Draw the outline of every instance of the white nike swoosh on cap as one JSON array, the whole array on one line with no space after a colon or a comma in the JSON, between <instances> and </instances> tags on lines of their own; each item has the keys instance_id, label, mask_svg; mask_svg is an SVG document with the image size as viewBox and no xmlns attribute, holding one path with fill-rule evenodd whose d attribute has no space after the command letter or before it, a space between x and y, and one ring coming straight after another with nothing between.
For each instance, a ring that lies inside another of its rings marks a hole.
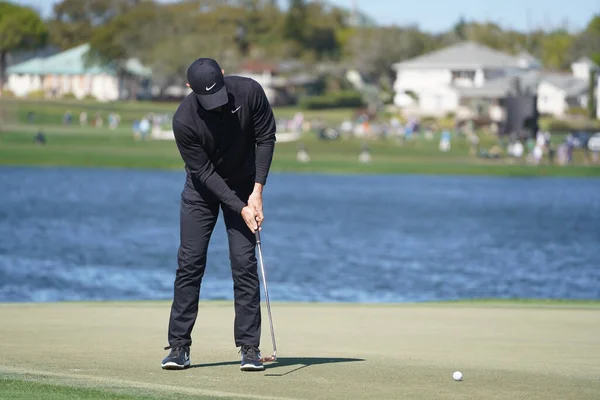
<instances>
[{"instance_id":1,"label":"white nike swoosh on cap","mask_svg":"<svg viewBox=\"0 0 600 400\"><path fill-rule=\"evenodd\" d=\"M232 112L232 114L237 112L241 107L240 105L239 107L238 107L234 110L230 111Z\"/></svg>"},{"instance_id":2,"label":"white nike swoosh on cap","mask_svg":"<svg viewBox=\"0 0 600 400\"><path fill-rule=\"evenodd\" d=\"M215 82L212 86L208 87L206 87L206 91L210 91L216 84Z\"/></svg>"}]
</instances>

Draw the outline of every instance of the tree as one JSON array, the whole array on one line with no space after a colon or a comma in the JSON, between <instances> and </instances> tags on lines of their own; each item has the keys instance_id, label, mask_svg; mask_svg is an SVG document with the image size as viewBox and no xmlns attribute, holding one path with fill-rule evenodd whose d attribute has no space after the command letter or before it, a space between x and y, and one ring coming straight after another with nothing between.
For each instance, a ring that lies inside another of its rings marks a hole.
<instances>
[{"instance_id":1,"label":"tree","mask_svg":"<svg viewBox=\"0 0 600 400\"><path fill-rule=\"evenodd\" d=\"M129 59L135 57L153 45L160 37L162 33L156 27L156 23L159 22L160 14L157 9L159 6L152 2L145 2L137 5L130 3L131 8L121 14L111 17L109 21L95 28L90 38L90 51L85 62L89 65L97 64L114 66L117 74L121 79L127 77L130 84L129 89L130 98L136 98L138 80L133 76L127 73L126 64Z\"/></svg>"},{"instance_id":2,"label":"tree","mask_svg":"<svg viewBox=\"0 0 600 400\"><path fill-rule=\"evenodd\" d=\"M11 52L35 48L42 45L45 41L47 33L46 27L36 12L30 8L9 3L4 1L0 1L0 90L3 87L6 75L6 65L7 55Z\"/></svg>"},{"instance_id":3,"label":"tree","mask_svg":"<svg viewBox=\"0 0 600 400\"><path fill-rule=\"evenodd\" d=\"M432 49L433 44L431 38L414 27L407 28L389 27L375 27L373 28L360 28L355 30L353 35L348 42L346 52L350 57L355 68L363 73L374 76L386 75L391 79L395 78L392 69L393 64L422 54Z\"/></svg>"},{"instance_id":4,"label":"tree","mask_svg":"<svg viewBox=\"0 0 600 400\"><path fill-rule=\"evenodd\" d=\"M463 28L466 34L467 39L497 50L504 51L510 51L506 46L512 44L506 42L505 34L501 27L494 23L472 23Z\"/></svg>"},{"instance_id":5,"label":"tree","mask_svg":"<svg viewBox=\"0 0 600 400\"><path fill-rule=\"evenodd\" d=\"M568 67L572 59L569 55L569 50L573 43L574 38L567 30L558 30L548 33L544 38L542 46L542 59L543 63L547 68L560 69L564 69Z\"/></svg>"},{"instance_id":6,"label":"tree","mask_svg":"<svg viewBox=\"0 0 600 400\"><path fill-rule=\"evenodd\" d=\"M302 45L304 45L307 28L307 23L308 19L307 14L308 13L307 6L304 0L291 0L289 8L286 15L283 34L284 38Z\"/></svg>"},{"instance_id":7,"label":"tree","mask_svg":"<svg viewBox=\"0 0 600 400\"><path fill-rule=\"evenodd\" d=\"M467 36L467 32L466 32L468 25L463 15L460 18L454 26L453 28L453 32L459 40L466 40Z\"/></svg>"},{"instance_id":8,"label":"tree","mask_svg":"<svg viewBox=\"0 0 600 400\"><path fill-rule=\"evenodd\" d=\"M145 45L139 48L136 54L147 65L152 68L153 83L163 90L168 86L175 84L183 86L185 84L187 68L192 61L199 57L211 57L217 60L227 73L235 70L239 65L240 58L235 41L238 23L235 17L238 13L229 5L220 5L205 13L185 13L180 11L181 6L169 5L161 7L160 13L164 18L168 18L170 22L164 21L160 24L163 28L158 31L158 36L154 43Z\"/></svg>"},{"instance_id":9,"label":"tree","mask_svg":"<svg viewBox=\"0 0 600 400\"><path fill-rule=\"evenodd\" d=\"M596 119L596 92L597 70L593 68L590 72L589 83L588 96L588 100L587 104L588 108L588 115L590 119Z\"/></svg>"},{"instance_id":10,"label":"tree","mask_svg":"<svg viewBox=\"0 0 600 400\"><path fill-rule=\"evenodd\" d=\"M571 59L577 59L583 56L586 56L592 60L595 64L600 65L600 14L594 16L584 31L577 37L572 46L571 51Z\"/></svg>"},{"instance_id":11,"label":"tree","mask_svg":"<svg viewBox=\"0 0 600 400\"><path fill-rule=\"evenodd\" d=\"M53 18L49 23L50 41L63 49L67 49L88 42L92 36L95 28L105 25L117 16L126 12L142 2L139 0L63 0L54 6L54 14Z\"/></svg>"}]
</instances>

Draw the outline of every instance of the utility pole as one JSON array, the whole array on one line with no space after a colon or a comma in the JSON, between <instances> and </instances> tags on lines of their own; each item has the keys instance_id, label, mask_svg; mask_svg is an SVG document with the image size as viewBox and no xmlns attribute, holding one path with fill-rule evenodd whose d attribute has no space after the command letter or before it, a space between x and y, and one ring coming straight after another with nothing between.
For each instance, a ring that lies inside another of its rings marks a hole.
<instances>
[{"instance_id":1,"label":"utility pole","mask_svg":"<svg viewBox=\"0 0 600 400\"><path fill-rule=\"evenodd\" d=\"M352 0L351 19L351 24L358 27L359 23L358 2L357 0Z\"/></svg>"}]
</instances>

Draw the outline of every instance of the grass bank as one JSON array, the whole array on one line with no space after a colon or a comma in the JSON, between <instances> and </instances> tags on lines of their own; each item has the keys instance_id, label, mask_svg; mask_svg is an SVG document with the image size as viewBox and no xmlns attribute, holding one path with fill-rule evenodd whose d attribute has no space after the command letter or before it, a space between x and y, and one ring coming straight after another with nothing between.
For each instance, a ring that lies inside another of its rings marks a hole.
<instances>
[{"instance_id":1,"label":"grass bank","mask_svg":"<svg viewBox=\"0 0 600 400\"><path fill-rule=\"evenodd\" d=\"M142 399L155 397L287 399L424 399L539 399L560 398L595 399L600 391L600 336L600 306L576 308L556 303L551 307L514 304L445 304L381 305L272 303L279 359L260 373L239 372L239 355L233 341L233 304L229 302L201 302L198 319L193 333L192 368L182 371L164 371L159 368L164 354L170 302L0 304L0 321L12 321L0 328L0 398L105 398ZM261 346L264 353L272 351L265 311ZM451 374L458 369L464 374L464 382L454 382Z\"/></svg>"},{"instance_id":2,"label":"grass bank","mask_svg":"<svg viewBox=\"0 0 600 400\"><path fill-rule=\"evenodd\" d=\"M470 155L468 144L462 139L456 139L450 152L443 153L438 150L436 141L416 140L402 145L392 139L368 141L373 159L369 164L361 164L357 158L364 143L358 139L327 141L318 140L315 134L308 133L300 141L307 149L311 158L311 163L300 163L295 160L299 142L277 143L272 171L348 174L392 174L403 173L412 174L522 176L578 176L595 177L600 176L600 165L589 163L582 151L575 152L575 164L570 166L542 165L535 166L512 163L506 160L481 159ZM0 133L0 165L96 167L173 169L184 168L174 141L136 141L126 128L120 128L114 131L90 128L53 126L45 129L47 140L45 145L34 144L35 126L12 126L9 132ZM493 145L493 138L484 138L483 145Z\"/></svg>"},{"instance_id":3,"label":"grass bank","mask_svg":"<svg viewBox=\"0 0 600 400\"><path fill-rule=\"evenodd\" d=\"M62 124L65 113L70 112L75 124L79 124L79 117L82 112L86 113L89 122L97 115L102 117L106 127L108 115L112 112L117 113L121 119L121 124L130 127L134 120L138 120L143 116L150 113L159 114L174 114L180 102L129 102L125 101L101 103L92 101L54 100L8 99L4 98L0 100L0 120L7 124L33 124L45 127ZM307 120L317 119L330 124L337 124L353 115L353 110L348 108L325 110L303 110L304 115ZM274 113L278 119L291 119L300 110L296 107L274 107ZM33 112L33 120L29 120Z\"/></svg>"},{"instance_id":4,"label":"grass bank","mask_svg":"<svg viewBox=\"0 0 600 400\"><path fill-rule=\"evenodd\" d=\"M0 105L0 165L99 167L173 169L181 169L183 164L173 141L135 141L131 132L131 122L149 112L170 114L175 110L179 103L127 102L103 103L79 101L3 100ZM318 140L315 133L306 133L300 142L277 144L272 171L348 174L410 174L524 176L578 176L595 177L600 176L600 164L595 164L580 150L575 151L574 164L567 167L551 165L545 160L543 165L533 166L508 160L483 159L473 156L464 138L454 138L450 152L443 153L438 150L439 136L430 141L421 139L402 144L392 139L372 140L367 142L374 159L368 164L359 164L358 155L364 143L361 139L326 141ZM304 111L306 120L319 120L330 126L336 126L353 115L353 109ZM86 111L91 119L98 111L104 119L104 126L100 128L78 126L78 118L80 111ZM274 109L277 119L291 119L299 110L293 106ZM109 112L118 112L122 119L121 128L110 130L106 119ZM307 147L311 159L311 163L300 163L295 160L299 143ZM47 144L43 146L33 144L33 137L40 128L47 134ZM480 146L488 149L498 143L496 137L482 135ZM73 114L74 122L69 127L62 124L63 115L68 110ZM33 122L29 121L29 112L36 113Z\"/></svg>"}]
</instances>

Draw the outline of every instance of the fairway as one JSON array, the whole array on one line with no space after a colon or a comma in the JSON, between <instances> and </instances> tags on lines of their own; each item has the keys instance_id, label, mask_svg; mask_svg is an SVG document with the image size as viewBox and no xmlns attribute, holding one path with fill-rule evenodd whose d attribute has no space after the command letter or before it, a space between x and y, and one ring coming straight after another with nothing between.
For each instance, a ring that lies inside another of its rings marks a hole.
<instances>
[{"instance_id":1,"label":"fairway","mask_svg":"<svg viewBox=\"0 0 600 400\"><path fill-rule=\"evenodd\" d=\"M367 399L598 399L600 391L600 310L599 304L473 303L398 305L313 304L272 304L280 360L262 372L244 373L239 371L239 355L233 343L233 305L229 302L202 302L198 321L193 334L192 368L182 371L163 371L159 364L165 354L169 302L101 303L0 304L0 398L124 398L175 398L178 393L188 398ZM271 350L267 317L264 311L262 352L267 356ZM453 382L452 372L461 370L465 381Z\"/></svg>"}]
</instances>

